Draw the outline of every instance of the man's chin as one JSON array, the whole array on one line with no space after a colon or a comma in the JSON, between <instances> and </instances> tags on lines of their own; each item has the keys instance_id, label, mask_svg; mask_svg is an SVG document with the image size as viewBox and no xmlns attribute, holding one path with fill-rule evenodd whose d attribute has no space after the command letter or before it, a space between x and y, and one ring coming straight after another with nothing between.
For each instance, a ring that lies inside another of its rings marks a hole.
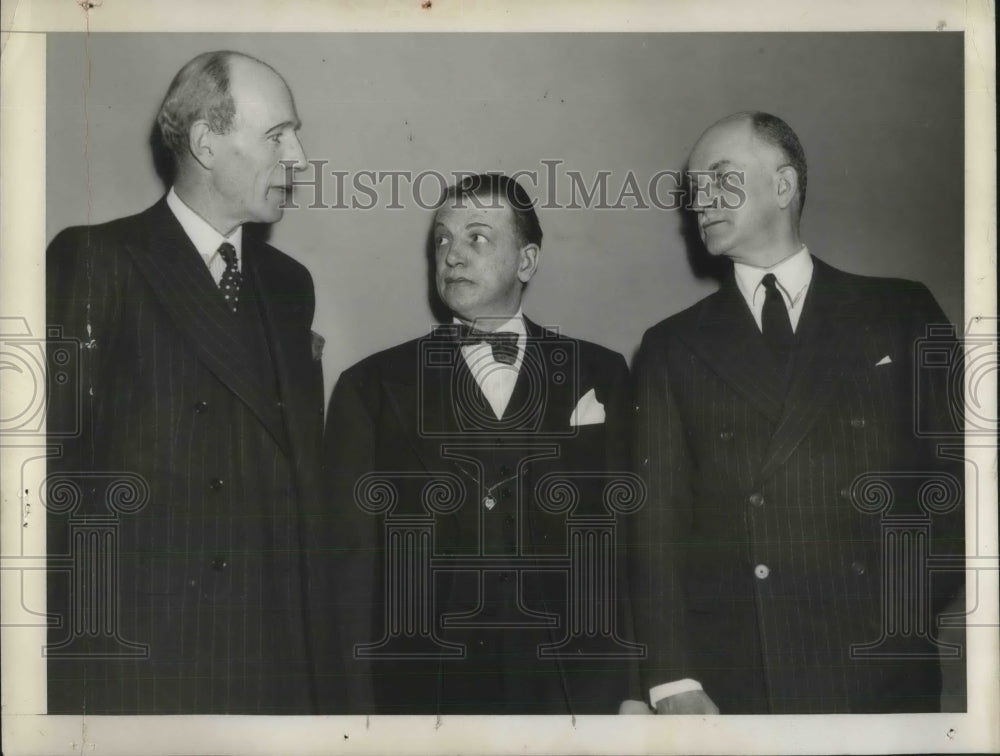
<instances>
[{"instance_id":1,"label":"man's chin","mask_svg":"<svg viewBox=\"0 0 1000 756\"><path fill-rule=\"evenodd\" d=\"M469 310L467 304L460 301L457 301L453 298L442 297L442 301L452 314L456 317L462 320L466 320Z\"/></svg>"},{"instance_id":2,"label":"man's chin","mask_svg":"<svg viewBox=\"0 0 1000 756\"><path fill-rule=\"evenodd\" d=\"M282 219L284 211L281 207L276 208L270 208L265 211L258 214L251 222L261 224L272 224Z\"/></svg>"}]
</instances>

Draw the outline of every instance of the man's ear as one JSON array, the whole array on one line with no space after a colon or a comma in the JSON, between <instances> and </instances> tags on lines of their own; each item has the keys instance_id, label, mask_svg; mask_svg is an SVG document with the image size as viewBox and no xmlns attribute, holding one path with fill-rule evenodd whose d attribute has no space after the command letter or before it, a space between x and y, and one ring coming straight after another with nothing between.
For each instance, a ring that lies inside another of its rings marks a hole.
<instances>
[{"instance_id":1,"label":"man's ear","mask_svg":"<svg viewBox=\"0 0 1000 756\"><path fill-rule=\"evenodd\" d=\"M797 173L793 167L789 165L781 166L777 171L777 197L778 206L782 209L787 208L795 199L797 195L798 181Z\"/></svg>"},{"instance_id":2,"label":"man's ear","mask_svg":"<svg viewBox=\"0 0 1000 756\"><path fill-rule=\"evenodd\" d=\"M527 284L536 272L538 265L539 245L531 243L522 247L520 251L520 259L517 274L518 278L522 283Z\"/></svg>"},{"instance_id":3,"label":"man's ear","mask_svg":"<svg viewBox=\"0 0 1000 756\"><path fill-rule=\"evenodd\" d=\"M189 132L189 149L192 155L204 168L209 169L213 166L215 158L213 149L215 136L207 121L200 120L191 125Z\"/></svg>"}]
</instances>

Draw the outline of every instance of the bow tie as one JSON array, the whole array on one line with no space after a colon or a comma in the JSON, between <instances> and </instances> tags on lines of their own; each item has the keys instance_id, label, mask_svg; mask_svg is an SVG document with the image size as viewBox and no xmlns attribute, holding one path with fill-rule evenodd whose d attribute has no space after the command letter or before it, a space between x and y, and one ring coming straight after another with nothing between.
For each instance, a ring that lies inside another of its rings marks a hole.
<instances>
[{"instance_id":1,"label":"bow tie","mask_svg":"<svg viewBox=\"0 0 1000 756\"><path fill-rule=\"evenodd\" d=\"M519 334L512 332L491 332L483 331L461 324L458 331L458 341L463 346L486 342L490 347L494 360L503 364L511 365L515 363L518 352L517 343Z\"/></svg>"}]
</instances>

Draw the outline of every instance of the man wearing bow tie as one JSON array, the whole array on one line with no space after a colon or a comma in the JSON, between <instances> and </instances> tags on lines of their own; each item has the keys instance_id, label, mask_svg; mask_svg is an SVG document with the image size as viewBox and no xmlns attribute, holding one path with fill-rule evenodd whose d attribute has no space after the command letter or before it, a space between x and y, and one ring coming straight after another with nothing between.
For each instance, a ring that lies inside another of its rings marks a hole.
<instances>
[{"instance_id":1,"label":"man wearing bow tie","mask_svg":"<svg viewBox=\"0 0 1000 756\"><path fill-rule=\"evenodd\" d=\"M961 449L936 448L956 422L949 411L947 373L917 359L917 350L933 326L946 326L937 342L961 365L945 317L926 287L910 281L855 276L825 265L799 237L799 219L806 195L806 162L799 139L783 120L756 112L736 114L710 127L697 142L689 162L693 204L702 241L710 254L729 258L734 265L718 292L647 330L636 362L637 463L649 486L649 498L636 525L642 559L636 560L634 595L638 639L650 646L643 682L653 708L662 713L852 713L938 710L941 681L938 658L937 627L933 620L960 585L963 538ZM928 485L942 494L936 504L925 495ZM927 565L940 558L944 569L931 574ZM905 554L895 544L917 544Z\"/></svg>"},{"instance_id":2,"label":"man wearing bow tie","mask_svg":"<svg viewBox=\"0 0 1000 756\"><path fill-rule=\"evenodd\" d=\"M347 660L347 678L326 681L346 690L349 711L386 713L497 714L615 713L639 649L627 641L627 614L606 491L616 471L627 477L628 376L624 358L597 345L567 338L526 318L521 311L522 293L538 268L542 233L535 210L523 189L506 175L471 176L448 191L432 220L436 291L455 317L428 335L371 356L342 373L331 399L327 424L328 533L334 538L328 575L336 587L325 592L339 601L328 612L340 624L340 647ZM583 530L592 525L609 539L598 544L599 556L583 558ZM603 618L583 640L580 626L596 615ZM587 574L597 577L578 591Z\"/></svg>"},{"instance_id":3,"label":"man wearing bow tie","mask_svg":"<svg viewBox=\"0 0 1000 756\"><path fill-rule=\"evenodd\" d=\"M61 617L48 636L48 712L62 714L291 714L312 712L314 699L306 633L301 535L308 502L315 501L323 403L322 378L311 332L314 298L311 276L303 266L244 229L244 224L277 222L290 186L285 166L301 169L306 161L297 133L300 124L288 85L271 67L249 56L225 51L201 54L182 67L168 90L157 119L158 135L173 156L172 186L166 196L142 213L100 225L65 229L50 244L47 261L47 324L80 344L80 384L50 387L49 428L79 424L79 432L49 464L49 612ZM76 490L76 508L61 508L54 491ZM109 527L113 543L96 546L91 531L104 538Z\"/></svg>"}]
</instances>

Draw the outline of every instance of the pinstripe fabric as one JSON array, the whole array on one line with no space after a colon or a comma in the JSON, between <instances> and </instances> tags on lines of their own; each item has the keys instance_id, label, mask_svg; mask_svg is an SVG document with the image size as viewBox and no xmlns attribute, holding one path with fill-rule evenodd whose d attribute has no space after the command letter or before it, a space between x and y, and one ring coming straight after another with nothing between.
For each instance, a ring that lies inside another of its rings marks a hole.
<instances>
[{"instance_id":1,"label":"pinstripe fabric","mask_svg":"<svg viewBox=\"0 0 1000 756\"><path fill-rule=\"evenodd\" d=\"M117 517L119 558L116 625L123 640L149 645L148 659L49 659L49 713L308 713L313 707L303 593L301 529L315 495L315 469L321 423L322 385L319 365L311 357L312 282L306 270L273 248L252 239L244 240L244 292L238 317L227 311L213 279L163 201L139 215L100 226L65 230L50 245L47 262L48 323L81 342L83 433L65 444L62 457L50 459L50 473L134 473L149 485L149 502L138 512ZM92 478L76 516L107 514L102 478ZM52 560L68 552L66 516L49 516L48 548ZM70 599L64 575L50 577L49 611L67 616ZM75 410L65 396L53 392L49 408L50 427ZM74 645L88 654L100 648L116 653L122 649L113 639L89 638ZM66 628L51 629L50 644L66 639Z\"/></svg>"},{"instance_id":2,"label":"pinstripe fabric","mask_svg":"<svg viewBox=\"0 0 1000 756\"><path fill-rule=\"evenodd\" d=\"M786 396L750 313L731 279L720 291L646 332L637 361L637 464L646 476L651 494L634 534L634 591L639 639L650 644L652 652L645 673L649 685L685 677L698 678L724 713L803 713L937 710L940 679L936 658L893 660L851 659L849 646L879 639L882 626L882 526L879 516L863 512L851 502L851 483L862 473L901 471L948 472L962 480L962 471L940 460L931 446L914 435L915 409L933 417L934 427L949 426L945 376L927 372L919 383L927 392L915 396L914 349L927 324L947 322L928 291L917 283L847 275L817 261L797 335L791 383ZM932 519L934 553L964 553L962 507ZM916 482L892 480L898 499L893 515L918 514ZM939 610L958 581L934 579L934 605ZM924 649L923 643L903 641L902 650ZM765 578L754 570L766 565ZM891 364L877 365L888 354Z\"/></svg>"},{"instance_id":3,"label":"pinstripe fabric","mask_svg":"<svg viewBox=\"0 0 1000 756\"><path fill-rule=\"evenodd\" d=\"M330 555L329 568L317 573L334 585L316 590L332 599L326 613L330 619L315 624L328 630L324 643L327 653L343 655L346 677L329 676L331 710L358 713L461 713L530 714L613 713L635 687L635 663L627 658L563 660L537 657L538 644L559 642L567 633L567 574L525 571L520 592L522 610L559 616L557 627L444 627L439 618L445 613L472 612L482 600L482 613L498 623L524 620L514 606L516 574L507 567L484 573L481 591L474 568L477 555L510 558L511 565L567 555L567 512L548 513L538 505L535 484L547 473L565 473L580 489L575 515L603 513L601 493L606 480L573 478L574 473L627 469L629 381L623 357L591 343L560 338L527 321L526 357L503 422L496 423L496 435L471 432L456 420L456 385L476 386L455 342L437 338L414 340L371 356L342 373L333 392L328 413L324 462L329 506L326 523L311 530L323 542L316 549ZM433 614L437 634L444 641L466 644L465 658L414 660L354 660L353 645L381 639L385 627L383 518L363 513L353 502L355 484L366 472L380 472L398 493L393 517L425 515L423 486L434 479L458 478L465 491L455 510L435 515L434 557L471 557L470 568L438 573ZM605 406L607 423L581 426L575 435L566 435L574 405L591 389ZM470 456L460 467L482 471L487 481L495 483L521 470L521 478L495 487L496 509L484 510L482 491L444 451ZM421 343L450 351L450 362L422 359ZM493 411L478 390L465 398L486 416ZM623 567L615 577L622 581L615 596L626 609ZM569 380L564 375L575 352L579 368ZM516 423L530 417L538 419L537 432ZM627 614L618 625L622 636L631 637ZM522 467L518 464L529 454L541 455ZM347 690L348 702L332 700ZM527 379L528 364L539 370Z\"/></svg>"}]
</instances>

